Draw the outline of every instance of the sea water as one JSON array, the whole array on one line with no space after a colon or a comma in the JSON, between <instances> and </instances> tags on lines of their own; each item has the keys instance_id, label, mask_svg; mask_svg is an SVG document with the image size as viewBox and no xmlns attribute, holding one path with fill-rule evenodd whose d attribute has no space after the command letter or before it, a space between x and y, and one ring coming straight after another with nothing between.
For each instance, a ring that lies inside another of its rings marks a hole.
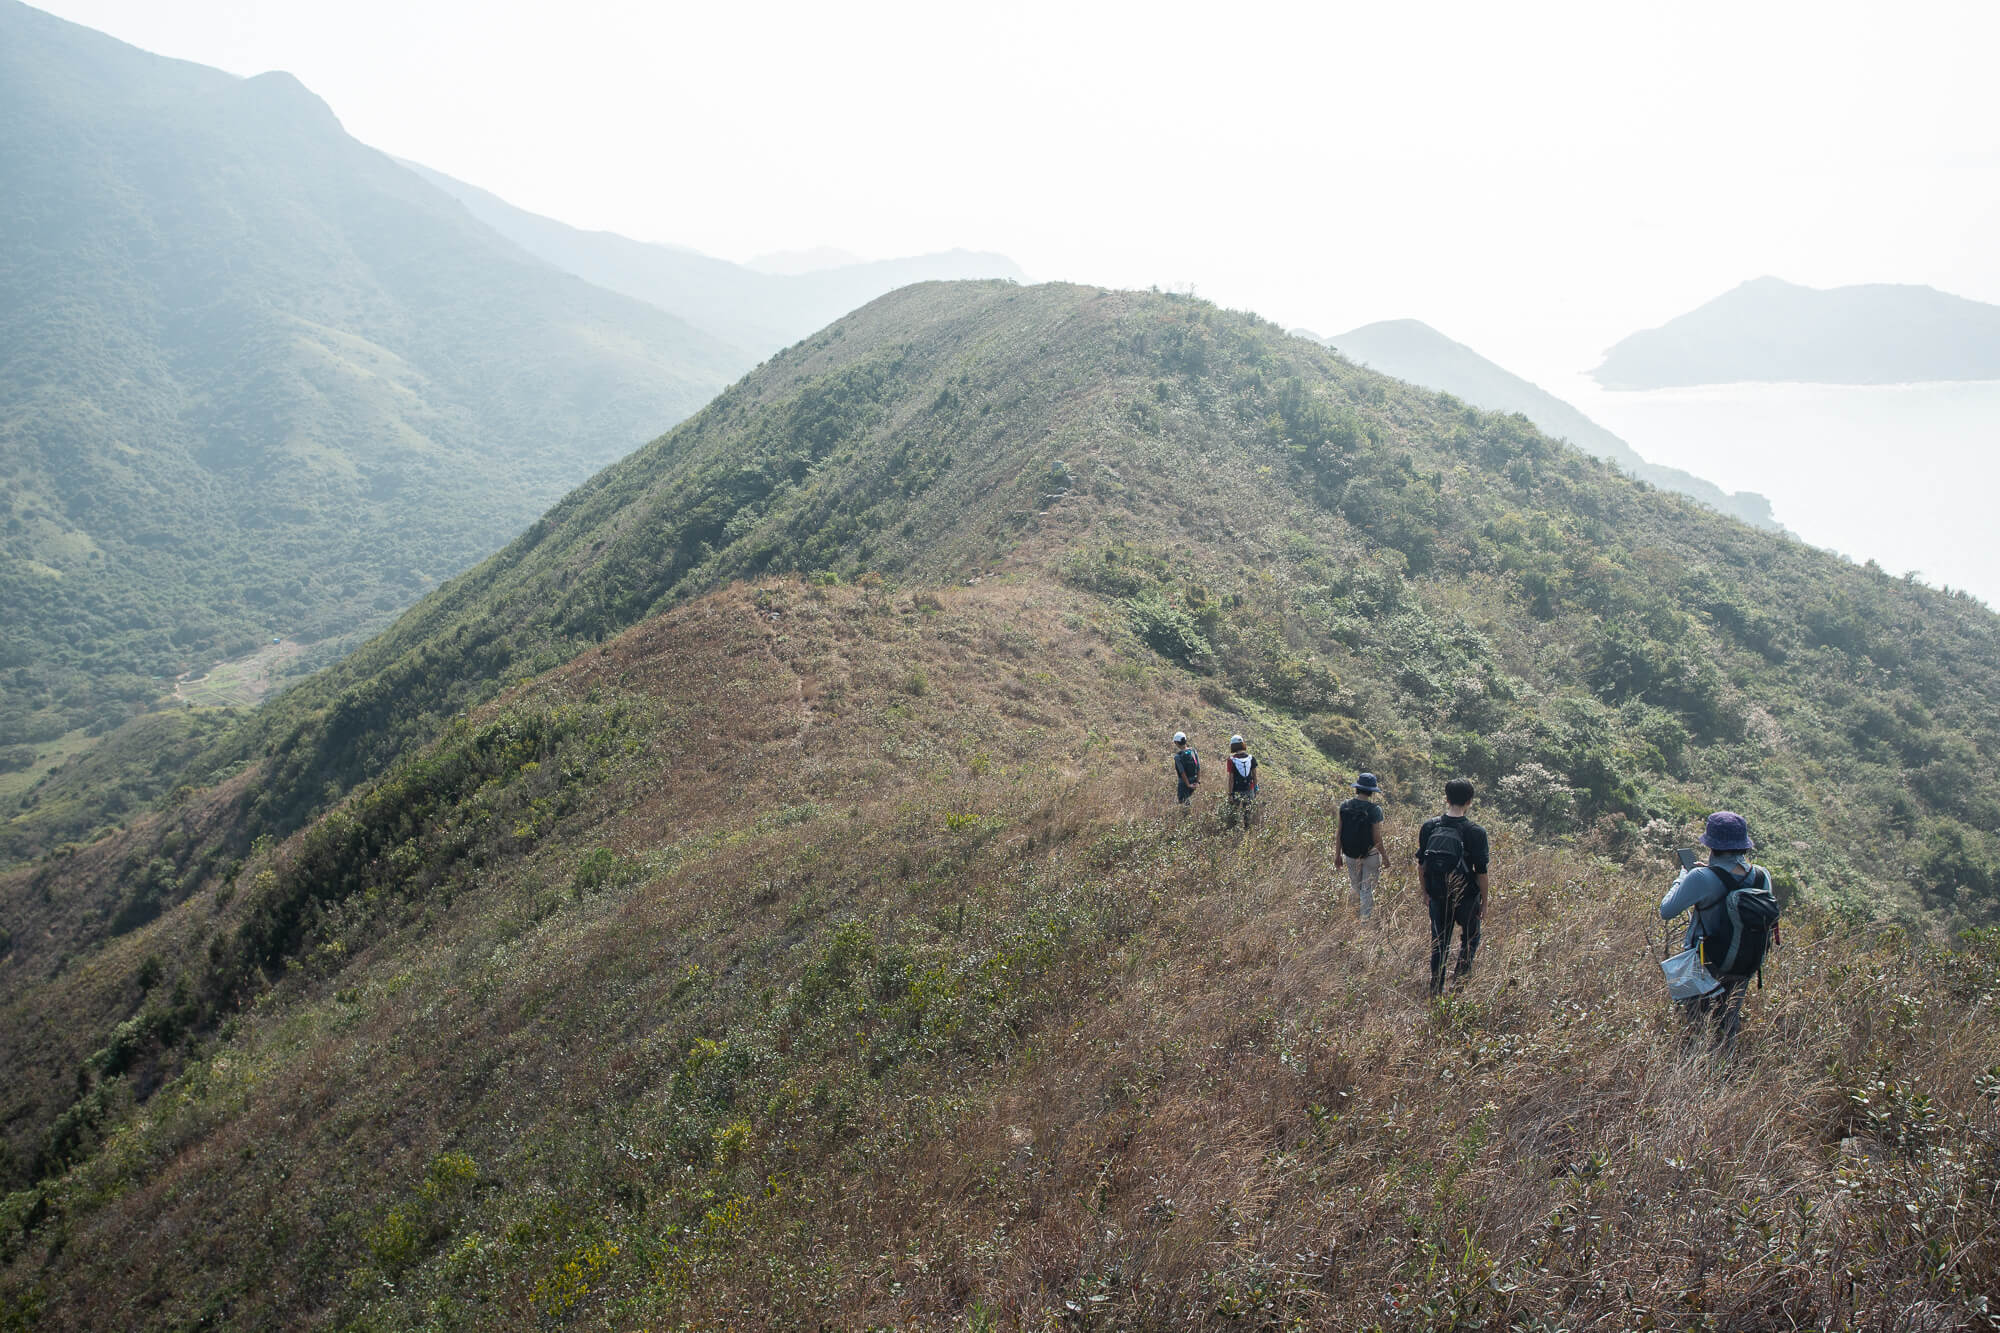
<instances>
[{"instance_id":1,"label":"sea water","mask_svg":"<svg viewBox=\"0 0 2000 1333\"><path fill-rule=\"evenodd\" d=\"M2000 380L1870 386L1747 383L1666 390L1614 392L1579 375L1553 390L1622 438L1647 460L1684 469L1728 489L1759 491L1771 500L1776 519L1802 539L1859 561L1871 560L1897 576L1913 572L1925 583L1965 590L1992 606L2000 606Z\"/></svg>"}]
</instances>

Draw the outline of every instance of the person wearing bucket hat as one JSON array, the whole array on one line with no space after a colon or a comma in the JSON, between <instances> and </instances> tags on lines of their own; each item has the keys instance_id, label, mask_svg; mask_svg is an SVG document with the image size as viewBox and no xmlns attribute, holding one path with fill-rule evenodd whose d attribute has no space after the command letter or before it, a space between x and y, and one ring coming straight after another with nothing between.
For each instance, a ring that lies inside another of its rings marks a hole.
<instances>
[{"instance_id":1,"label":"person wearing bucket hat","mask_svg":"<svg viewBox=\"0 0 2000 1333\"><path fill-rule=\"evenodd\" d=\"M1730 810L1710 813L1698 842L1710 852L1707 863L1684 871L1662 899L1659 914L1668 922L1690 912L1684 947L1700 949L1701 959L1720 985L1706 996L1684 1002L1692 1036L1707 1027L1715 1047L1732 1052L1742 1024L1742 1011L1751 977L1760 976L1764 954L1777 940L1778 907L1768 871L1749 862L1744 854L1756 849L1744 817Z\"/></svg>"},{"instance_id":2,"label":"person wearing bucket hat","mask_svg":"<svg viewBox=\"0 0 2000 1333\"><path fill-rule=\"evenodd\" d=\"M1383 862L1382 836L1384 815L1379 799L1384 793L1375 774L1365 771L1358 774L1353 786L1356 795L1342 802L1338 808L1335 870L1346 868L1358 902L1358 916L1363 920L1370 919Z\"/></svg>"}]
</instances>

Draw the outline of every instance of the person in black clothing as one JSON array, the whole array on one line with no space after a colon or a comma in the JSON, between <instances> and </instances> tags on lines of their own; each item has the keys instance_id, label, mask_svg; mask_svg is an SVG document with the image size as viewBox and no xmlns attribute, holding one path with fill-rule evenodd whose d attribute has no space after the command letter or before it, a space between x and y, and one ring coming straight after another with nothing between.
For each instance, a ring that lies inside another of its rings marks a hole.
<instances>
[{"instance_id":1,"label":"person in black clothing","mask_svg":"<svg viewBox=\"0 0 2000 1333\"><path fill-rule=\"evenodd\" d=\"M1197 753L1189 744L1184 732L1176 732L1173 738L1175 747L1174 764L1177 780L1177 798L1179 803L1184 805L1196 791L1200 778L1200 765Z\"/></svg>"},{"instance_id":2,"label":"person in black clothing","mask_svg":"<svg viewBox=\"0 0 2000 1333\"><path fill-rule=\"evenodd\" d=\"M1342 802L1338 809L1335 869L1347 868L1359 905L1359 917L1365 921L1372 916L1374 894L1384 862L1382 833L1384 813L1377 799L1382 793L1376 774L1361 771L1353 785L1356 795Z\"/></svg>"},{"instance_id":3,"label":"person in black clothing","mask_svg":"<svg viewBox=\"0 0 2000 1333\"><path fill-rule=\"evenodd\" d=\"M1432 936L1431 994L1441 994L1446 984L1445 962L1454 925L1462 939L1453 977L1461 977L1469 970L1481 939L1481 922L1489 885L1489 843L1486 831L1466 816L1475 793L1471 782L1458 779L1445 784L1446 812L1425 822L1420 830L1416 857L1428 902Z\"/></svg>"}]
</instances>

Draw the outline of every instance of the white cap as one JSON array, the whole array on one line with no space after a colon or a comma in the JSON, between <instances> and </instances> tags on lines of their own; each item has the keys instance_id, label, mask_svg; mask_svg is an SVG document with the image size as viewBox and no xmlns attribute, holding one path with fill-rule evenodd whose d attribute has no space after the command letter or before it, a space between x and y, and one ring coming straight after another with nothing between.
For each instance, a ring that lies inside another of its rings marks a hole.
<instances>
[{"instance_id":1,"label":"white cap","mask_svg":"<svg viewBox=\"0 0 2000 1333\"><path fill-rule=\"evenodd\" d=\"M1174 744L1184 744L1187 739L1185 732L1176 732L1173 737Z\"/></svg>"},{"instance_id":2,"label":"white cap","mask_svg":"<svg viewBox=\"0 0 2000 1333\"><path fill-rule=\"evenodd\" d=\"M1244 739L1239 733L1231 736L1229 743L1232 747L1244 744Z\"/></svg>"}]
</instances>

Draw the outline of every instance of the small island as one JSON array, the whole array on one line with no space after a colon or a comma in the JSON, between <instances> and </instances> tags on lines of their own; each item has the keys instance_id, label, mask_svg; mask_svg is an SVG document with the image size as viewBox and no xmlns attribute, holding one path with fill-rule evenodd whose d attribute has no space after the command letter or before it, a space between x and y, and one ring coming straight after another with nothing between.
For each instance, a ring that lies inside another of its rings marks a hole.
<instances>
[{"instance_id":1,"label":"small island","mask_svg":"<svg viewBox=\"0 0 2000 1333\"><path fill-rule=\"evenodd\" d=\"M1659 327L1632 334L1612 347L1592 375L1606 389L1637 390L1744 382L1802 382L1856 385L2000 379L2000 307L1955 296L1926 286L1877 284L1819 290L1765 276L1751 281Z\"/></svg>"}]
</instances>

